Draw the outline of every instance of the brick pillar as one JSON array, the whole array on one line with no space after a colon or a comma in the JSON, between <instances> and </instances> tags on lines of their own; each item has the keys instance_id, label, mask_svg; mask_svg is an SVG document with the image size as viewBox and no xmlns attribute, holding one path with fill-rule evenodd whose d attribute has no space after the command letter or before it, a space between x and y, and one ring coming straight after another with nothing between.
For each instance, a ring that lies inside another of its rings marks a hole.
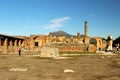
<instances>
[{"instance_id":1,"label":"brick pillar","mask_svg":"<svg viewBox=\"0 0 120 80\"><path fill-rule=\"evenodd\" d=\"M6 53L8 53L8 38L5 38L4 42L5 52Z\"/></svg>"},{"instance_id":2,"label":"brick pillar","mask_svg":"<svg viewBox=\"0 0 120 80\"><path fill-rule=\"evenodd\" d=\"M14 46L17 46L17 40L14 41Z\"/></svg>"},{"instance_id":3,"label":"brick pillar","mask_svg":"<svg viewBox=\"0 0 120 80\"><path fill-rule=\"evenodd\" d=\"M52 42L52 32L50 32L49 35L50 42Z\"/></svg>"},{"instance_id":4,"label":"brick pillar","mask_svg":"<svg viewBox=\"0 0 120 80\"><path fill-rule=\"evenodd\" d=\"M13 43L11 39L10 44L10 46L13 46Z\"/></svg>"},{"instance_id":5,"label":"brick pillar","mask_svg":"<svg viewBox=\"0 0 120 80\"><path fill-rule=\"evenodd\" d=\"M45 35L43 41L44 39L43 43L43 46L47 45L46 44L46 37Z\"/></svg>"},{"instance_id":6,"label":"brick pillar","mask_svg":"<svg viewBox=\"0 0 120 80\"><path fill-rule=\"evenodd\" d=\"M12 39L10 42L9 51L13 53L13 44Z\"/></svg>"},{"instance_id":7,"label":"brick pillar","mask_svg":"<svg viewBox=\"0 0 120 80\"><path fill-rule=\"evenodd\" d=\"M79 44L80 42L80 33L78 31L77 36L77 40Z\"/></svg>"},{"instance_id":8,"label":"brick pillar","mask_svg":"<svg viewBox=\"0 0 120 80\"><path fill-rule=\"evenodd\" d=\"M33 36L30 40L30 51L34 51L34 39Z\"/></svg>"},{"instance_id":9,"label":"brick pillar","mask_svg":"<svg viewBox=\"0 0 120 80\"><path fill-rule=\"evenodd\" d=\"M19 40L18 45L19 46L21 46L21 40Z\"/></svg>"},{"instance_id":10,"label":"brick pillar","mask_svg":"<svg viewBox=\"0 0 120 80\"><path fill-rule=\"evenodd\" d=\"M5 38L4 42L4 46L8 46L8 38Z\"/></svg>"},{"instance_id":11,"label":"brick pillar","mask_svg":"<svg viewBox=\"0 0 120 80\"><path fill-rule=\"evenodd\" d=\"M22 41L21 45L22 43L22 46L25 46L25 41Z\"/></svg>"}]
</instances>

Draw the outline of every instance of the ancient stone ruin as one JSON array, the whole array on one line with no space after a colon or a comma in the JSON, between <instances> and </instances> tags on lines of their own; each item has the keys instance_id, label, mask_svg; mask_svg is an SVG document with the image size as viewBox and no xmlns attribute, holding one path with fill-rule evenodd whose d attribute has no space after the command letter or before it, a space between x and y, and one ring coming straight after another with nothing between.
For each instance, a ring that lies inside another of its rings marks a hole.
<instances>
[{"instance_id":1,"label":"ancient stone ruin","mask_svg":"<svg viewBox=\"0 0 120 80\"><path fill-rule=\"evenodd\" d=\"M112 46L113 42L112 37L110 34L107 39L107 51L112 51L113 50Z\"/></svg>"},{"instance_id":2,"label":"ancient stone ruin","mask_svg":"<svg viewBox=\"0 0 120 80\"><path fill-rule=\"evenodd\" d=\"M56 58L54 57L59 57L59 49L58 48L48 47L43 47L41 50L40 58L41 57L51 57Z\"/></svg>"},{"instance_id":3,"label":"ancient stone ruin","mask_svg":"<svg viewBox=\"0 0 120 80\"><path fill-rule=\"evenodd\" d=\"M88 36L88 23L86 20L84 23L84 35L81 35L79 31L77 34L78 35L71 35L63 31L59 31L55 33L56 32L51 32L47 35L30 35L29 37L25 36L12 36L0 34L0 54L16 54L18 53L17 48L20 47L22 48L22 51L23 53L27 51L38 51L45 52L40 50L42 50L41 47L46 46L50 46L55 47L59 49L59 51L64 52L82 52L86 51L91 52L95 52L97 48L98 49L104 49L106 46L106 42L103 42L102 38L100 37L92 37ZM53 55L53 52L49 53L46 53L47 55L50 54L48 55ZM111 44L111 42L107 42L109 43L110 46ZM109 48L111 49L111 45ZM42 54L40 55L45 55L43 54Z\"/></svg>"}]
</instances>

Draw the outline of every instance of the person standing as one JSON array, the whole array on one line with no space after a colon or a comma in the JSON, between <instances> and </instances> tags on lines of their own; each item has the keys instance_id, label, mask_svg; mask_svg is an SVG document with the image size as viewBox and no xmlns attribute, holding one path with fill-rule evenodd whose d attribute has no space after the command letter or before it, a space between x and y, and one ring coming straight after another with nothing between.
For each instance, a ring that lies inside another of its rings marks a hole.
<instances>
[{"instance_id":1,"label":"person standing","mask_svg":"<svg viewBox=\"0 0 120 80\"><path fill-rule=\"evenodd\" d=\"M116 43L116 48L118 52L119 50L119 42L117 45Z\"/></svg>"},{"instance_id":2,"label":"person standing","mask_svg":"<svg viewBox=\"0 0 120 80\"><path fill-rule=\"evenodd\" d=\"M21 55L21 47L18 47L18 51L20 57Z\"/></svg>"}]
</instances>

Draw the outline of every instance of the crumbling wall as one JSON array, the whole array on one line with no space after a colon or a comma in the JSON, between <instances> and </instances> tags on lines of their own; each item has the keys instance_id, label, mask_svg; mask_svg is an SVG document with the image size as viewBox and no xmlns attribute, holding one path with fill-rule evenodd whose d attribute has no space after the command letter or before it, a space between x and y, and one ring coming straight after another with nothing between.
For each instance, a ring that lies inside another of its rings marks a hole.
<instances>
[{"instance_id":1,"label":"crumbling wall","mask_svg":"<svg viewBox=\"0 0 120 80\"><path fill-rule=\"evenodd\" d=\"M6 46L0 46L0 53L3 54L16 54L17 52L17 46L10 46L4 47Z\"/></svg>"},{"instance_id":2,"label":"crumbling wall","mask_svg":"<svg viewBox=\"0 0 120 80\"><path fill-rule=\"evenodd\" d=\"M89 45L84 44L80 44L76 43L77 44L71 44L73 43L70 44L66 43L68 44L62 43L57 44L59 43L54 43L49 46L54 47L55 47L59 49L60 52L85 52L83 51L95 52L96 50L96 46L88 44Z\"/></svg>"},{"instance_id":3,"label":"crumbling wall","mask_svg":"<svg viewBox=\"0 0 120 80\"><path fill-rule=\"evenodd\" d=\"M44 47L41 49L41 53L40 56L43 57L59 57L59 49L58 48L48 47Z\"/></svg>"}]
</instances>

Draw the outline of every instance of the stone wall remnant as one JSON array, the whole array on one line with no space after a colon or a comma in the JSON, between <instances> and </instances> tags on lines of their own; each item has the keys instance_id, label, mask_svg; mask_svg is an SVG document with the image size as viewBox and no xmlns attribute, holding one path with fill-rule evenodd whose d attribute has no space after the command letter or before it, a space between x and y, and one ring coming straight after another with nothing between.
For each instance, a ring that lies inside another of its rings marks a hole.
<instances>
[{"instance_id":1,"label":"stone wall remnant","mask_svg":"<svg viewBox=\"0 0 120 80\"><path fill-rule=\"evenodd\" d=\"M52 58L56 57L59 57L59 49L58 48L48 47L43 47L41 50L40 58L41 57L54 57Z\"/></svg>"}]
</instances>

